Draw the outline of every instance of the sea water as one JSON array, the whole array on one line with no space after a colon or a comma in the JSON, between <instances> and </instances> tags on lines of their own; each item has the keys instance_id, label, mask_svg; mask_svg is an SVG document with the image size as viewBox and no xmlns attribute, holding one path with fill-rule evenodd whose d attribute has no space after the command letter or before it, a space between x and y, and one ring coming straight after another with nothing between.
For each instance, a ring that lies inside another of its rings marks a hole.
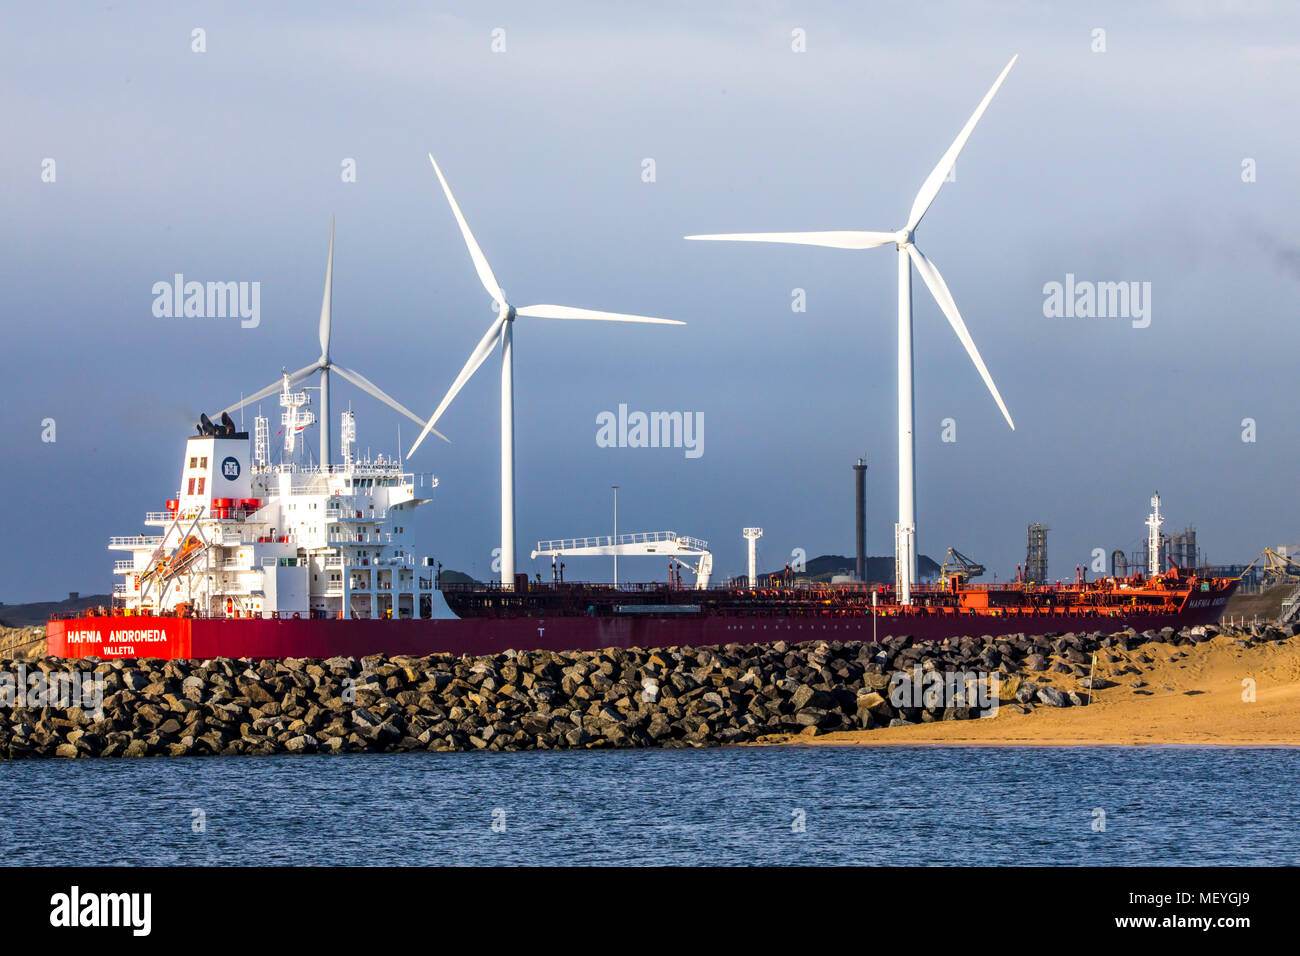
<instances>
[{"instance_id":1,"label":"sea water","mask_svg":"<svg viewBox=\"0 0 1300 956\"><path fill-rule=\"evenodd\" d=\"M1300 816L1295 812L1300 750L1281 748L1097 747L1082 748L785 746L695 749L70 760L47 759L0 762L0 827L6 864L346 864L883 865L1300 864Z\"/></svg>"}]
</instances>

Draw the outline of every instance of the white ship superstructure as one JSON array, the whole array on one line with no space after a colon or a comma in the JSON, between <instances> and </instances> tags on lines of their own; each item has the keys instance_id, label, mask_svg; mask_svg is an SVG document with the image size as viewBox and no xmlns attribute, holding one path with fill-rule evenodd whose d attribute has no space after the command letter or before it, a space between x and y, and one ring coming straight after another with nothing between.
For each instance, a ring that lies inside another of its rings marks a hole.
<instances>
[{"instance_id":1,"label":"white ship superstructure","mask_svg":"<svg viewBox=\"0 0 1300 956\"><path fill-rule=\"evenodd\" d=\"M300 432L313 421L304 392L292 392L286 375L280 399L285 450L280 464L269 463L269 419L256 418L253 441L226 415L215 426L206 418L187 442L177 497L168 501L164 511L147 513L144 523L157 533L111 538L109 548L130 553L114 567L123 580L114 588L114 603L130 613L192 613L210 617L421 618L451 616L438 590L433 559L415 557L407 543L406 523L413 511L430 500L416 495L437 486L436 477L403 471L400 455L357 457L353 452L355 421L351 412L343 413L343 463L320 465L293 461L295 448L301 449Z\"/></svg>"}]
</instances>

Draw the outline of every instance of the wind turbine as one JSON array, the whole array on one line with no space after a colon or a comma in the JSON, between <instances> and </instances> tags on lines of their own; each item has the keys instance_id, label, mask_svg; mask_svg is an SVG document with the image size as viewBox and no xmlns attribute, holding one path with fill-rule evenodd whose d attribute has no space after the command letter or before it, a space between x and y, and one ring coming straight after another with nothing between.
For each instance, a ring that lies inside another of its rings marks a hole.
<instances>
[{"instance_id":1,"label":"wind turbine","mask_svg":"<svg viewBox=\"0 0 1300 956\"><path fill-rule=\"evenodd\" d=\"M345 379L416 423L425 426L425 422L359 373L336 362L330 357L332 289L332 273L334 246L334 221L332 217L325 284L320 317L319 332L321 355L317 361L288 375L288 385L296 384L316 371L320 371L320 464L326 468L331 464L332 448L329 410L330 390L330 370L336 371ZM228 413L281 391L285 385L283 376L274 383L223 410ZM435 434L446 441L445 436L435 430Z\"/></svg>"},{"instance_id":2,"label":"wind turbine","mask_svg":"<svg viewBox=\"0 0 1300 956\"><path fill-rule=\"evenodd\" d=\"M860 251L893 243L898 251L898 371L899 517L896 526L896 592L899 603L911 604L911 588L916 575L915 530L914 400L912 330L911 273L913 263L962 344L1012 430L1015 425L969 333L950 292L936 266L914 245L914 232L942 186L966 142L1017 59L1013 56L946 152L923 183L914 200L905 227L894 232L840 231L693 235L686 239L790 243Z\"/></svg>"},{"instance_id":3,"label":"wind turbine","mask_svg":"<svg viewBox=\"0 0 1300 956\"><path fill-rule=\"evenodd\" d=\"M674 320L592 310L549 304L540 304L516 308L508 302L432 154L429 158L461 231L480 281L493 300L497 315L463 367L408 453L408 458L414 453L456 395L499 344L501 352L501 530L500 572L503 588L513 588L515 571L513 364L512 332L514 321L519 316L542 318L681 325L686 323Z\"/></svg>"}]
</instances>

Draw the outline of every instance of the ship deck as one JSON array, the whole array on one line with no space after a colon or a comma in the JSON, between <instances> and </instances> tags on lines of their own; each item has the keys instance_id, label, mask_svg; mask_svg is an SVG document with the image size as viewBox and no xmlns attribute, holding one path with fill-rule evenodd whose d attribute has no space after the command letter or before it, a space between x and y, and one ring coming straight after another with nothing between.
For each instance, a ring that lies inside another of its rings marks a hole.
<instances>
[{"instance_id":1,"label":"ship deck","mask_svg":"<svg viewBox=\"0 0 1300 956\"><path fill-rule=\"evenodd\" d=\"M912 588L913 604L898 605L891 586L837 585L798 582L701 589L658 583L611 585L586 582L530 582L510 590L498 584L449 584L441 587L449 606L460 617L571 616L607 616L654 613L712 616L821 617L941 617L946 616L1025 617L1079 614L1094 617L1121 617L1132 612L1178 614L1192 601L1222 598L1235 584L1234 579L1168 576L1151 580L1139 578L1045 585L1016 582L981 584L916 585Z\"/></svg>"}]
</instances>

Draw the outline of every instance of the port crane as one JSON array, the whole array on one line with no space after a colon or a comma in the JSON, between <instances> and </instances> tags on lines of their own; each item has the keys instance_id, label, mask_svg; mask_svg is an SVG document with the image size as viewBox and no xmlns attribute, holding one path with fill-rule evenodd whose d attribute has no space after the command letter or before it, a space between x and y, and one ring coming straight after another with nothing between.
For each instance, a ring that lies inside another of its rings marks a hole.
<instances>
[{"instance_id":1,"label":"port crane","mask_svg":"<svg viewBox=\"0 0 1300 956\"><path fill-rule=\"evenodd\" d=\"M940 573L940 584L946 587L950 579L955 579L964 584L969 580L983 575L986 570L985 566L976 562L951 546L947 551Z\"/></svg>"}]
</instances>

